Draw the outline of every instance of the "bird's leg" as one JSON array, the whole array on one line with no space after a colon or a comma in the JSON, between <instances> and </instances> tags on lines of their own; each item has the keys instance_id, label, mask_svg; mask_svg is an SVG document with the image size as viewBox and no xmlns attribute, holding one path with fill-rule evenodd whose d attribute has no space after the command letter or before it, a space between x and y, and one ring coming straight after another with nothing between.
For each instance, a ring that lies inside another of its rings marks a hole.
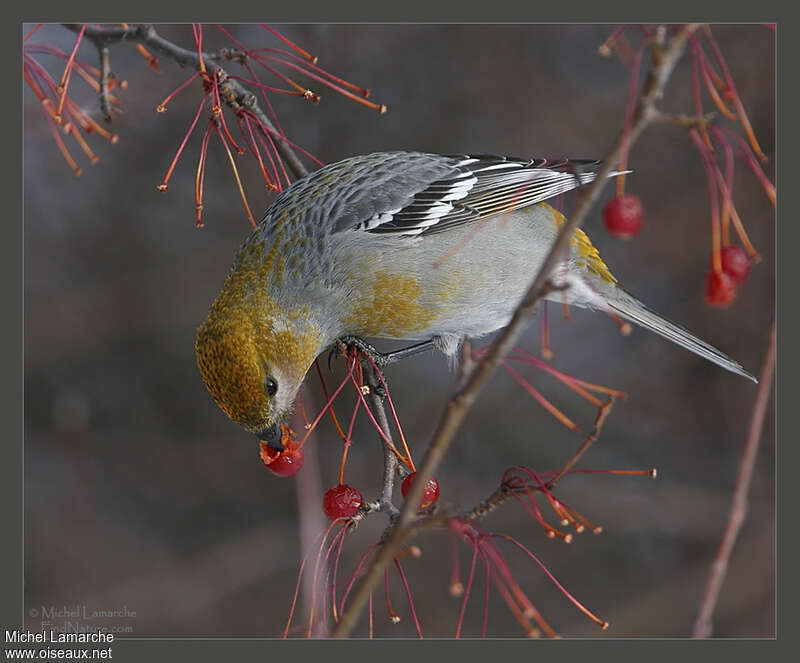
<instances>
[{"instance_id":1,"label":"bird's leg","mask_svg":"<svg viewBox=\"0 0 800 663\"><path fill-rule=\"evenodd\" d=\"M383 368L398 361L405 359L434 348L433 338L389 353L381 353L376 348L359 337L347 335L339 338L334 344L329 354L328 359L329 367L334 357L346 354L351 348L355 348L372 359L378 367Z\"/></svg>"},{"instance_id":2,"label":"bird's leg","mask_svg":"<svg viewBox=\"0 0 800 663\"><path fill-rule=\"evenodd\" d=\"M434 339L429 339L398 350L383 354L381 361L384 363L378 365L385 366L394 363L398 361L412 357L435 348Z\"/></svg>"}]
</instances>

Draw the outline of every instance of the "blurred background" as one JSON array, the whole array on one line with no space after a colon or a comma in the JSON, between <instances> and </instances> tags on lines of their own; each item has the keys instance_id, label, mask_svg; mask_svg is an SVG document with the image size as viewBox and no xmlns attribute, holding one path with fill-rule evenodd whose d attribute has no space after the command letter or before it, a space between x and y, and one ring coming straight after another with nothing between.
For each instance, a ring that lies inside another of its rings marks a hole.
<instances>
[{"instance_id":1,"label":"blurred background","mask_svg":"<svg viewBox=\"0 0 800 663\"><path fill-rule=\"evenodd\" d=\"M26 87L24 120L25 302L25 584L28 628L38 628L43 618L116 628L118 634L141 636L275 636L283 629L301 556L326 523L320 509L322 491L336 483L341 442L326 418L307 446L306 466L294 480L275 477L260 463L256 441L224 417L208 395L196 370L193 339L249 228L223 149L212 140L206 177L205 229L194 229L194 179L201 133L194 134L165 195L156 191L199 104L199 83L185 90L162 115L154 107L190 74L162 57L160 75L130 45L111 48L112 71L129 82L112 129L121 137L114 147L92 138L101 160L76 180L59 154L36 98ZM534 551L567 589L612 626L602 632L567 601L536 566L510 547L504 549L519 582L551 625L566 637L687 637L723 530L757 387L641 330L623 338L607 317L573 310L570 322L550 306L553 366L577 377L626 391L581 467L658 470L658 479L603 475L566 477L556 494L605 530L599 537L585 532L568 545L549 539L520 506L510 502L483 523L491 531L511 534ZM613 26L577 25L286 25L274 27L320 59L319 65L373 91L372 98L390 109L384 117L322 88L319 107L291 97L272 97L286 134L326 163L359 153L391 149L598 158L606 153L622 126L629 70L617 59L596 54ZM633 241L620 241L604 231L599 205L584 227L619 280L648 305L725 351L753 373L759 371L774 310L774 211L750 171L737 163L735 203L762 258L729 310L710 309L702 299L710 252L709 202L702 162L685 131L658 125L647 131L631 153L628 189L643 199L645 227ZM500 371L475 406L438 474L444 504L473 505L493 491L507 466L522 464L540 471L556 470L583 440L557 423L506 374ZM715 636L775 636L774 414L770 404L744 526L716 609ZM774 32L763 26L730 25L714 29L764 151L775 154ZM424 356L391 368L387 379L413 450L420 459L455 379L443 357ZM451 563L450 535L433 531L417 539L424 556L403 563L425 635L452 636L460 602L448 594ZM382 466L377 435L361 421L345 476L369 498L378 492ZM542 373L520 368L535 386L588 431L595 410ZM399 578L392 574L393 603L404 620L390 625L379 593L376 597L375 635L414 636ZM341 568L349 572L386 523L376 515L345 540ZM692 113L691 67L685 58L667 89L662 109ZM240 167L256 217L270 201L252 157L240 157ZM494 591L489 612L489 636L519 636L521 630ZM256 26L226 26L250 48L282 45ZM45 26L31 39L71 50L76 35L58 26ZM464 635L480 635L482 578L465 619ZM73 92L102 124L98 102L84 83L73 76ZM162 26L161 35L192 49L191 26ZM205 49L229 45L216 29L206 28ZM538 353L539 324L526 333L524 347ZM316 378L305 395L312 409L321 405ZM96 65L96 50L86 42L78 57ZM336 411L347 419L353 398L349 392ZM43 59L57 80L64 62ZM51 610L85 608L77 618ZM341 361L327 383L339 384Z\"/></svg>"}]
</instances>

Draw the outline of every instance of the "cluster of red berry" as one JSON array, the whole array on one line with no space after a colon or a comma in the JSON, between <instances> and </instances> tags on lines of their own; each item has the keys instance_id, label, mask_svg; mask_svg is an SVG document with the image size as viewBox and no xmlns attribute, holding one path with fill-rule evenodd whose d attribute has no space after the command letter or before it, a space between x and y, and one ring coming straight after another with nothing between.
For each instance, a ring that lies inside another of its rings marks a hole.
<instances>
[{"instance_id":1,"label":"cluster of red berry","mask_svg":"<svg viewBox=\"0 0 800 663\"><path fill-rule=\"evenodd\" d=\"M729 306L736 297L738 285L746 280L750 272L751 260L742 246L730 244L721 248L720 253L719 268L715 268L712 259L712 268L706 279L705 300L711 306L724 307ZM625 193L617 196L607 204L603 210L604 224L608 231L618 237L628 239L639 233L643 222L643 206L639 198L633 194Z\"/></svg>"},{"instance_id":2,"label":"cluster of red berry","mask_svg":"<svg viewBox=\"0 0 800 663\"><path fill-rule=\"evenodd\" d=\"M277 476L286 477L293 476L302 468L304 460L304 452L293 436L291 430L285 426L281 426L282 432L281 444L285 447L281 452L262 441L259 445L261 458L267 468ZM364 497L359 490L347 484L340 483L326 491L323 498L323 511L331 520L354 517L364 504ZM427 481L420 504L420 509L425 509L435 504L439 496L439 483L434 477ZM408 495L417 473L413 472L406 476L401 485L401 492L404 498Z\"/></svg>"},{"instance_id":3,"label":"cluster of red berry","mask_svg":"<svg viewBox=\"0 0 800 663\"><path fill-rule=\"evenodd\" d=\"M330 520L335 520L339 518L350 518L356 515L364 503L364 498L359 490L347 484L340 484L329 489L323 497L323 510ZM425 509L435 504L439 497L439 483L434 477L427 481L420 504L420 509ZM401 494L406 498L416 477L416 472L407 475L401 486Z\"/></svg>"},{"instance_id":4,"label":"cluster of red berry","mask_svg":"<svg viewBox=\"0 0 800 663\"><path fill-rule=\"evenodd\" d=\"M709 305L721 307L729 306L735 300L738 285L745 281L750 271L751 261L744 249L737 245L729 245L722 248L720 252L720 262L721 266L719 270L712 268L707 277L706 284L705 300Z\"/></svg>"}]
</instances>

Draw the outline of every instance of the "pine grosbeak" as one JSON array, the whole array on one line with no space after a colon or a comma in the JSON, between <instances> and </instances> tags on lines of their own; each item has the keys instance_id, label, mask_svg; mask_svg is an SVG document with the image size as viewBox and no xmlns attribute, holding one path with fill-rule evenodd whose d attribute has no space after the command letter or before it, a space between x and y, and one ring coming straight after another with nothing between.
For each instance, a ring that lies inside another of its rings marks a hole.
<instances>
[{"instance_id":1,"label":"pine grosbeak","mask_svg":"<svg viewBox=\"0 0 800 663\"><path fill-rule=\"evenodd\" d=\"M345 336L432 341L447 355L454 356L463 337L481 337L506 325L555 239L564 217L544 201L593 180L599 162L393 152L358 156L328 165L297 181L274 199L260 224L241 247L226 282L197 334L196 351L200 373L211 395L225 413L247 430L281 449L278 425L290 410L303 378L316 357L337 339ZM741 366L713 347L657 315L620 288L584 231L576 230L568 253L551 278L569 287L549 296L572 305L610 312L650 330L735 373L752 378Z\"/></svg>"}]
</instances>

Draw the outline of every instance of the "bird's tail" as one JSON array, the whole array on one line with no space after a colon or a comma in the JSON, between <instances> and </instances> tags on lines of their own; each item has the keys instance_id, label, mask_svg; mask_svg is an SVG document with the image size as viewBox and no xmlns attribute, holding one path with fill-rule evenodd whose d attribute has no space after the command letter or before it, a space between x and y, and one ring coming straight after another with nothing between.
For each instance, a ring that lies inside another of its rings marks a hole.
<instances>
[{"instance_id":1,"label":"bird's tail","mask_svg":"<svg viewBox=\"0 0 800 663\"><path fill-rule=\"evenodd\" d=\"M605 299L611 310L630 322L652 331L682 347L732 372L757 382L755 377L743 369L741 365L714 347L698 338L686 330L660 316L648 308L642 303L619 287L614 287Z\"/></svg>"}]
</instances>

